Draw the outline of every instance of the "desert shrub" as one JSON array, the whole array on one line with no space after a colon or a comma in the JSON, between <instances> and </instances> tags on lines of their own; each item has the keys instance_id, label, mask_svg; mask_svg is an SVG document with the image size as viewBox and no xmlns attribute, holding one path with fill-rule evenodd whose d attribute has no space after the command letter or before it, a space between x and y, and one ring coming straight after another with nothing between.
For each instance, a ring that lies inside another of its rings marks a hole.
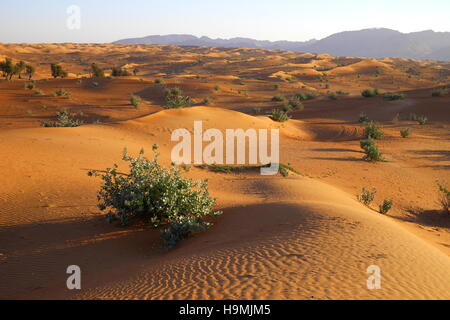
<instances>
[{"instance_id":1,"label":"desert shrub","mask_svg":"<svg viewBox=\"0 0 450 320\"><path fill-rule=\"evenodd\" d=\"M130 98L130 103L136 108L138 108L143 102L142 98L139 96L135 95L131 95Z\"/></svg>"},{"instance_id":2,"label":"desert shrub","mask_svg":"<svg viewBox=\"0 0 450 320\"><path fill-rule=\"evenodd\" d=\"M274 96L271 100L274 102L280 102L285 101L285 97L281 96Z\"/></svg>"},{"instance_id":3,"label":"desert shrub","mask_svg":"<svg viewBox=\"0 0 450 320\"><path fill-rule=\"evenodd\" d=\"M165 247L169 249L173 248L180 242L192 236L193 234L205 231L209 228L209 225L205 223L197 222L196 219L188 218L186 219L181 219L178 221L174 221L169 224L168 228L160 231L160 234L164 242Z\"/></svg>"},{"instance_id":4,"label":"desert shrub","mask_svg":"<svg viewBox=\"0 0 450 320\"><path fill-rule=\"evenodd\" d=\"M169 109L178 108L188 107L192 105L193 101L192 100L189 96L184 96L182 90L178 88L171 88L165 90L166 99L166 103L165 108Z\"/></svg>"},{"instance_id":5,"label":"desert shrub","mask_svg":"<svg viewBox=\"0 0 450 320\"><path fill-rule=\"evenodd\" d=\"M441 185L439 185L440 196L439 201L441 205L444 212L448 214L450 213L450 191L445 187Z\"/></svg>"},{"instance_id":6,"label":"desert shrub","mask_svg":"<svg viewBox=\"0 0 450 320\"><path fill-rule=\"evenodd\" d=\"M382 203L379 207L379 212L382 214L386 214L392 209L393 205L393 201L389 200L384 200L383 205Z\"/></svg>"},{"instance_id":7,"label":"desert shrub","mask_svg":"<svg viewBox=\"0 0 450 320\"><path fill-rule=\"evenodd\" d=\"M335 92L337 95L349 95L349 92L341 91L343 90L339 90Z\"/></svg>"},{"instance_id":8,"label":"desert shrub","mask_svg":"<svg viewBox=\"0 0 450 320\"><path fill-rule=\"evenodd\" d=\"M298 93L294 96L301 101L311 100L319 96L316 92L310 92L306 93Z\"/></svg>"},{"instance_id":9,"label":"desert shrub","mask_svg":"<svg viewBox=\"0 0 450 320\"><path fill-rule=\"evenodd\" d=\"M379 125L372 121L365 123L364 136L367 138L380 139L384 136L384 132L382 130L382 126Z\"/></svg>"},{"instance_id":10,"label":"desert shrub","mask_svg":"<svg viewBox=\"0 0 450 320\"><path fill-rule=\"evenodd\" d=\"M97 65L96 63L92 63L91 67L92 71L93 78L94 77L104 77L104 70Z\"/></svg>"},{"instance_id":11,"label":"desert shrub","mask_svg":"<svg viewBox=\"0 0 450 320\"><path fill-rule=\"evenodd\" d=\"M293 111L293 107L289 104L287 103L283 106L282 110L287 113Z\"/></svg>"},{"instance_id":12,"label":"desert shrub","mask_svg":"<svg viewBox=\"0 0 450 320\"><path fill-rule=\"evenodd\" d=\"M401 100L405 99L405 94L401 93L385 93L383 97L384 100L390 101Z\"/></svg>"},{"instance_id":13,"label":"desert shrub","mask_svg":"<svg viewBox=\"0 0 450 320\"><path fill-rule=\"evenodd\" d=\"M161 235L166 242L167 247L171 247L194 232L208 228L211 224L205 220L209 217L216 216L221 213L211 209L217 200L210 197L206 181L194 181L182 177L180 168L173 164L169 170L159 165L157 147L154 146L155 156L150 160L144 157L144 150L140 152L139 156L135 158L128 156L125 149L123 156L123 161L127 162L129 167L129 174L119 173L117 164L102 173L91 171L88 175L100 177L104 182L98 193L98 206L101 211L108 211L107 218L109 222L118 221L123 225L127 225L135 221L150 223L156 228L169 225L169 229L161 231Z\"/></svg>"},{"instance_id":14,"label":"desert shrub","mask_svg":"<svg viewBox=\"0 0 450 320\"><path fill-rule=\"evenodd\" d=\"M362 96L368 98L373 97L379 95L379 90L377 89L366 89L361 92L361 94Z\"/></svg>"},{"instance_id":15,"label":"desert shrub","mask_svg":"<svg viewBox=\"0 0 450 320\"><path fill-rule=\"evenodd\" d=\"M445 96L449 94L449 89L436 89L432 91L432 96L435 97L441 97Z\"/></svg>"},{"instance_id":16,"label":"desert shrub","mask_svg":"<svg viewBox=\"0 0 450 320\"><path fill-rule=\"evenodd\" d=\"M424 116L419 116L416 121L417 121L419 125L424 125L428 122L428 118Z\"/></svg>"},{"instance_id":17,"label":"desert shrub","mask_svg":"<svg viewBox=\"0 0 450 320\"><path fill-rule=\"evenodd\" d=\"M110 74L114 77L125 77L133 75L128 71L128 70L120 68L112 68L112 73Z\"/></svg>"},{"instance_id":18,"label":"desert shrub","mask_svg":"<svg viewBox=\"0 0 450 320\"><path fill-rule=\"evenodd\" d=\"M42 125L45 127L77 127L83 124L83 122L72 117L70 115L69 111L66 109L62 109L56 113L57 115L57 121L55 122L44 122Z\"/></svg>"},{"instance_id":19,"label":"desert shrub","mask_svg":"<svg viewBox=\"0 0 450 320\"><path fill-rule=\"evenodd\" d=\"M217 85L214 87L215 92L216 91L217 91L221 90L221 86Z\"/></svg>"},{"instance_id":20,"label":"desert shrub","mask_svg":"<svg viewBox=\"0 0 450 320\"><path fill-rule=\"evenodd\" d=\"M58 97L70 97L71 95L71 93L63 89L58 89L53 95L53 96Z\"/></svg>"},{"instance_id":21,"label":"desert shrub","mask_svg":"<svg viewBox=\"0 0 450 320\"><path fill-rule=\"evenodd\" d=\"M260 107L255 107L254 109L253 107L253 112L256 114L261 114L262 110Z\"/></svg>"},{"instance_id":22,"label":"desert shrub","mask_svg":"<svg viewBox=\"0 0 450 320\"><path fill-rule=\"evenodd\" d=\"M275 86L274 84L274 89L277 90L278 90L282 87L278 84L276 84Z\"/></svg>"},{"instance_id":23,"label":"desert shrub","mask_svg":"<svg viewBox=\"0 0 450 320\"><path fill-rule=\"evenodd\" d=\"M34 82L29 82L31 83L26 83L24 86L25 89L29 89L30 90L35 89L36 86Z\"/></svg>"},{"instance_id":24,"label":"desert shrub","mask_svg":"<svg viewBox=\"0 0 450 320\"><path fill-rule=\"evenodd\" d=\"M338 100L338 97L336 93L332 93L328 95L328 98L332 100Z\"/></svg>"},{"instance_id":25,"label":"desert shrub","mask_svg":"<svg viewBox=\"0 0 450 320\"><path fill-rule=\"evenodd\" d=\"M361 112L358 117L358 122L360 123L364 123L369 122L370 119L369 118L364 112Z\"/></svg>"},{"instance_id":26,"label":"desert shrub","mask_svg":"<svg viewBox=\"0 0 450 320\"><path fill-rule=\"evenodd\" d=\"M370 145L365 148L364 149L365 157L364 155L363 160L369 161L373 162L382 161L384 160L382 154L378 149L378 147L374 144L372 145Z\"/></svg>"},{"instance_id":27,"label":"desert shrub","mask_svg":"<svg viewBox=\"0 0 450 320\"><path fill-rule=\"evenodd\" d=\"M373 190L368 190L364 188L363 188L361 193L362 194L357 196L358 201L359 201L365 205L368 206L374 201L375 196L377 192L375 188L371 189Z\"/></svg>"},{"instance_id":28,"label":"desert shrub","mask_svg":"<svg viewBox=\"0 0 450 320\"><path fill-rule=\"evenodd\" d=\"M285 111L278 109L273 109L270 114L270 118L274 121L279 122L285 122L291 119L291 118Z\"/></svg>"},{"instance_id":29,"label":"desert shrub","mask_svg":"<svg viewBox=\"0 0 450 320\"><path fill-rule=\"evenodd\" d=\"M164 85L165 83L166 82L162 79L159 78L154 80L155 84L159 84Z\"/></svg>"},{"instance_id":30,"label":"desert shrub","mask_svg":"<svg viewBox=\"0 0 450 320\"><path fill-rule=\"evenodd\" d=\"M57 78L59 77L64 78L68 76L67 70L66 72L61 65L53 64L51 64L51 73L52 77Z\"/></svg>"},{"instance_id":31,"label":"desert shrub","mask_svg":"<svg viewBox=\"0 0 450 320\"><path fill-rule=\"evenodd\" d=\"M298 97L294 96L293 97L289 99L286 103L286 106L288 106L293 110L304 110L304 106L302 102Z\"/></svg>"},{"instance_id":32,"label":"desert shrub","mask_svg":"<svg viewBox=\"0 0 450 320\"><path fill-rule=\"evenodd\" d=\"M208 105L210 104L211 100L209 97L207 97L203 99L203 104Z\"/></svg>"},{"instance_id":33,"label":"desert shrub","mask_svg":"<svg viewBox=\"0 0 450 320\"><path fill-rule=\"evenodd\" d=\"M409 137L411 133L410 134L410 129L408 128L406 129L404 129L400 131L400 134L402 138L407 138Z\"/></svg>"},{"instance_id":34,"label":"desert shrub","mask_svg":"<svg viewBox=\"0 0 450 320\"><path fill-rule=\"evenodd\" d=\"M44 91L40 89L37 89L33 92L37 95L44 95Z\"/></svg>"},{"instance_id":35,"label":"desert shrub","mask_svg":"<svg viewBox=\"0 0 450 320\"><path fill-rule=\"evenodd\" d=\"M365 150L366 149L369 147L376 145L376 143L374 139L370 138L369 138L365 140L361 140L360 143L361 148Z\"/></svg>"}]
</instances>

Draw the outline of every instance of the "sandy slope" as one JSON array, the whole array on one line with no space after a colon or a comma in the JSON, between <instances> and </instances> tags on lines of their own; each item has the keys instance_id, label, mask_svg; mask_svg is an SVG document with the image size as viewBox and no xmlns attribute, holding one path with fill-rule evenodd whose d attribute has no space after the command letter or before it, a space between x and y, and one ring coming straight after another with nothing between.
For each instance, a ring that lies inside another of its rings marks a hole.
<instances>
[{"instance_id":1,"label":"sandy slope","mask_svg":"<svg viewBox=\"0 0 450 320\"><path fill-rule=\"evenodd\" d=\"M212 194L219 198L219 205L225 212L212 230L189 241L168 254L160 247L157 232L139 228L123 229L108 225L100 218L96 218L95 198L98 182L86 176L86 170L104 168L119 160L120 150L125 146L135 153L140 147L160 143L166 163L170 132L178 126L190 127L192 119L204 119L208 126L238 127L273 126L268 120L219 109L195 108L167 111L141 119L105 126L87 126L71 129L19 129L0 132L3 186L1 194L0 236L4 258L0 265L2 280L0 289L1 297L51 298L178 299L350 299L381 298L386 299L431 298L448 299L450 291L450 257L407 231L391 219L381 216L357 203L352 195L313 179L302 177L282 178L278 177L264 178L254 174L235 176L208 173L195 169L190 175L194 177L209 176ZM79 264L83 271L83 292L74 295L65 289L65 268L70 264ZM367 277L366 268L373 264L380 265L383 273L383 290L369 292L365 286Z\"/></svg>"}]
</instances>

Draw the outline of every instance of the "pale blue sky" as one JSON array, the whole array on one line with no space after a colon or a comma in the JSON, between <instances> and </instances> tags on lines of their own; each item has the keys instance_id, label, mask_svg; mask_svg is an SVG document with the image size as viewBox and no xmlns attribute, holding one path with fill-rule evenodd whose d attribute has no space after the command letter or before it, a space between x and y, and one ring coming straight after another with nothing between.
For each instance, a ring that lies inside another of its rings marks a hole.
<instances>
[{"instance_id":1,"label":"pale blue sky","mask_svg":"<svg viewBox=\"0 0 450 320\"><path fill-rule=\"evenodd\" d=\"M353 0L322 0L316 1L288 0L99 0L15 0L2 2L2 16L0 20L0 42L109 42L124 38L160 34L178 33L209 36L214 38L249 37L261 40L285 40L302 41L314 38L319 39L340 31L379 27L385 27L405 32L421 31L431 29L435 31L450 31L450 0L381 0L375 1ZM66 26L68 15L65 10L71 5L78 5L81 10L81 30L69 30Z\"/></svg>"}]
</instances>

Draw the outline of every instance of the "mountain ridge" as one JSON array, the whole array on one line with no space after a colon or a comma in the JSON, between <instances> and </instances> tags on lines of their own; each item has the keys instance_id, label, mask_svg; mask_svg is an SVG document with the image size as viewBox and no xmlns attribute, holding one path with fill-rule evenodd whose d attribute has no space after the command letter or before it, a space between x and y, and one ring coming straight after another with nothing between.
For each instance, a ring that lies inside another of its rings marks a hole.
<instances>
[{"instance_id":1,"label":"mountain ridge","mask_svg":"<svg viewBox=\"0 0 450 320\"><path fill-rule=\"evenodd\" d=\"M354 31L345 31L333 34L320 40L313 39L308 41L293 41L281 40L277 41L259 40L242 37L223 39L219 38L215 39L205 36L199 37L187 34L152 35L144 37L123 39L112 43L117 44L147 44L190 46L235 47L242 47L256 49L281 50L300 52L311 52L319 54L329 54L337 56L358 56L379 59L393 57L426 60L450 60L450 32L436 32L432 30L426 30L417 32L405 33L386 28L372 28Z\"/></svg>"}]
</instances>

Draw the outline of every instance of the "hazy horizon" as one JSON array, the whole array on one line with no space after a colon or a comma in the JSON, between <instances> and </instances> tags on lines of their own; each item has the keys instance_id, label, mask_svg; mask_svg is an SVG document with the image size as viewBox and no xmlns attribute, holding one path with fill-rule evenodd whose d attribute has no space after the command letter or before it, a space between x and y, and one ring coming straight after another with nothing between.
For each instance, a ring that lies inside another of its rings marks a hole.
<instances>
[{"instance_id":1,"label":"hazy horizon","mask_svg":"<svg viewBox=\"0 0 450 320\"><path fill-rule=\"evenodd\" d=\"M213 3L203 0L182 1L174 0L169 3L163 3L155 1L130 0L125 7L122 1L114 0L108 1L100 0L93 3L86 0L72 1L41 0L30 3L25 0L18 0L8 5L10 14L6 15L0 22L0 27L4 30L9 30L0 36L0 43L56 43L63 42L86 43L107 43L126 38L134 38L152 35L189 34L199 37L203 36L226 39L238 37L275 41L281 40L296 41L307 41L313 39L322 39L338 32L378 28L386 28L408 33L429 30L440 32L450 31L447 14L450 10L450 2L443 0L431 0L425 9L422 2L417 0L407 1L402 0L394 2L385 0L377 1L377 4L350 0L340 2L325 0L320 3L312 3L304 1L282 0L274 6L273 2L266 0L242 2L231 0L226 3ZM73 4L80 9L80 28L71 29L67 27L67 21L70 15L66 10Z\"/></svg>"}]
</instances>

